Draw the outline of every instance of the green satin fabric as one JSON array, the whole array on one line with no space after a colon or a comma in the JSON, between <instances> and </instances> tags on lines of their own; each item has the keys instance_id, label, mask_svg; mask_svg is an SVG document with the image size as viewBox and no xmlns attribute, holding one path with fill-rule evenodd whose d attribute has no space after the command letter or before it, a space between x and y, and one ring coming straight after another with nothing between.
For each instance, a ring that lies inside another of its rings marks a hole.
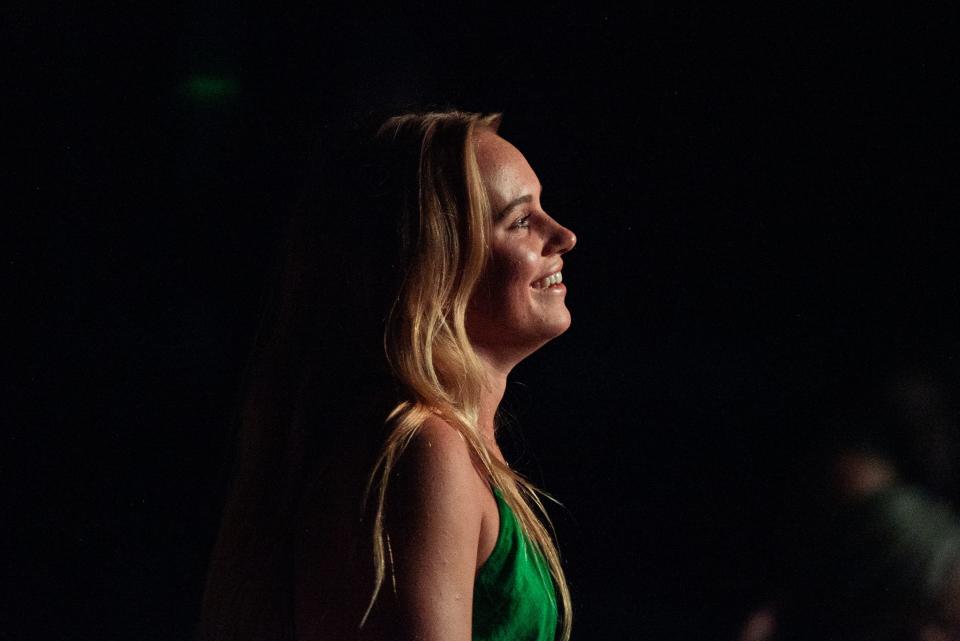
<instances>
[{"instance_id":1,"label":"green satin fabric","mask_svg":"<svg viewBox=\"0 0 960 641\"><path fill-rule=\"evenodd\" d=\"M555 641L558 615L554 585L545 560L532 543L523 535L515 516L498 491L494 490L500 516L500 524L497 542L490 556L478 571L474 588L472 641Z\"/></svg>"}]
</instances>

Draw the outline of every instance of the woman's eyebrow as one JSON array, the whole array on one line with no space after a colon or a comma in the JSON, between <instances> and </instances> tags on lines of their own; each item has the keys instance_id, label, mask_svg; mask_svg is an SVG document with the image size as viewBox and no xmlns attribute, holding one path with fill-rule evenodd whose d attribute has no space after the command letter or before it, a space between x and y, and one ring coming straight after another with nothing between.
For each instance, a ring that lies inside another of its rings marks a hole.
<instances>
[{"instance_id":1,"label":"woman's eyebrow","mask_svg":"<svg viewBox=\"0 0 960 641\"><path fill-rule=\"evenodd\" d=\"M495 220L498 221L508 214L512 209L522 204L532 202L533 198L531 194L529 194L522 196L515 199L509 203L496 215Z\"/></svg>"}]
</instances>

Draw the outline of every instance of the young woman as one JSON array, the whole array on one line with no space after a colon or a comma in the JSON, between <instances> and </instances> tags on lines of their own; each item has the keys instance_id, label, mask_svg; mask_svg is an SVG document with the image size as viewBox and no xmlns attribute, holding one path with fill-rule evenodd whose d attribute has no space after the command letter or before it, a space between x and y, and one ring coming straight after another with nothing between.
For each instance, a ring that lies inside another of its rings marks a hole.
<instances>
[{"instance_id":1,"label":"young woman","mask_svg":"<svg viewBox=\"0 0 960 641\"><path fill-rule=\"evenodd\" d=\"M564 254L575 246L575 236L549 216L540 203L541 184L520 151L497 134L499 116L446 112L394 116L373 135L354 132L333 146L319 172L318 189L305 199L292 226L281 283L258 344L244 408L234 481L209 571L200 634L202 639L541 640L570 637L570 599L556 548L536 512L543 509L533 487L508 466L496 441L496 415L511 368L570 326L561 274Z\"/></svg>"}]
</instances>

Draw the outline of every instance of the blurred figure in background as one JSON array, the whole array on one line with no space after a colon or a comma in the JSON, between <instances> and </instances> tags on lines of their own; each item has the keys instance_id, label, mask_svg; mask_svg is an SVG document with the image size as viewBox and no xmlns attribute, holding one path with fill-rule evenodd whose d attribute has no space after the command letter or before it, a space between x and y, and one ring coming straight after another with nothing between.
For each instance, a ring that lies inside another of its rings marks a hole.
<instances>
[{"instance_id":1,"label":"blurred figure in background","mask_svg":"<svg viewBox=\"0 0 960 641\"><path fill-rule=\"evenodd\" d=\"M956 447L957 425L947 384L928 370L913 369L895 377L882 398L856 403L858 408L830 421L828 444L807 471L815 481L807 488L813 511L793 521L799 528L780 585L770 599L747 617L741 630L740 641L867 641L943 641L960 639L960 518L947 499L954 499L956 488Z\"/></svg>"}]
</instances>

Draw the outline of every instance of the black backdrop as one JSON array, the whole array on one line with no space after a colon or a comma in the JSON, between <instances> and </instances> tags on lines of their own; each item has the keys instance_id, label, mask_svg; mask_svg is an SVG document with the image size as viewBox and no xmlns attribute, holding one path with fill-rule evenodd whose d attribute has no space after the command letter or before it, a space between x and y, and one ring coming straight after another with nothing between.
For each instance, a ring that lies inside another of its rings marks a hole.
<instances>
[{"instance_id":1,"label":"black backdrop","mask_svg":"<svg viewBox=\"0 0 960 641\"><path fill-rule=\"evenodd\" d=\"M798 454L815 448L817 419L904 366L930 366L956 382L958 293L954 246L957 238L957 20L948 12L776 9L751 14L675 7L620 9L512 8L343 10L310 3L127 8L104 3L97 10L55 7L11 14L9 112L14 234L8 237L14 375L6 379L5 492L12 510L0 635L6 638L174 639L187 637L196 621L202 577L222 501L238 384L272 269L278 235L302 184L318 135L344 115L373 106L451 106L506 114L501 133L522 149L541 178L546 208L580 237L565 271L573 328L516 370L507 399L521 427L506 439L516 463L566 505L553 511L575 598L575 639L731 638L745 613L769 596L778 571L778 545L791 531L788 505L804 472Z\"/></svg>"}]
</instances>

